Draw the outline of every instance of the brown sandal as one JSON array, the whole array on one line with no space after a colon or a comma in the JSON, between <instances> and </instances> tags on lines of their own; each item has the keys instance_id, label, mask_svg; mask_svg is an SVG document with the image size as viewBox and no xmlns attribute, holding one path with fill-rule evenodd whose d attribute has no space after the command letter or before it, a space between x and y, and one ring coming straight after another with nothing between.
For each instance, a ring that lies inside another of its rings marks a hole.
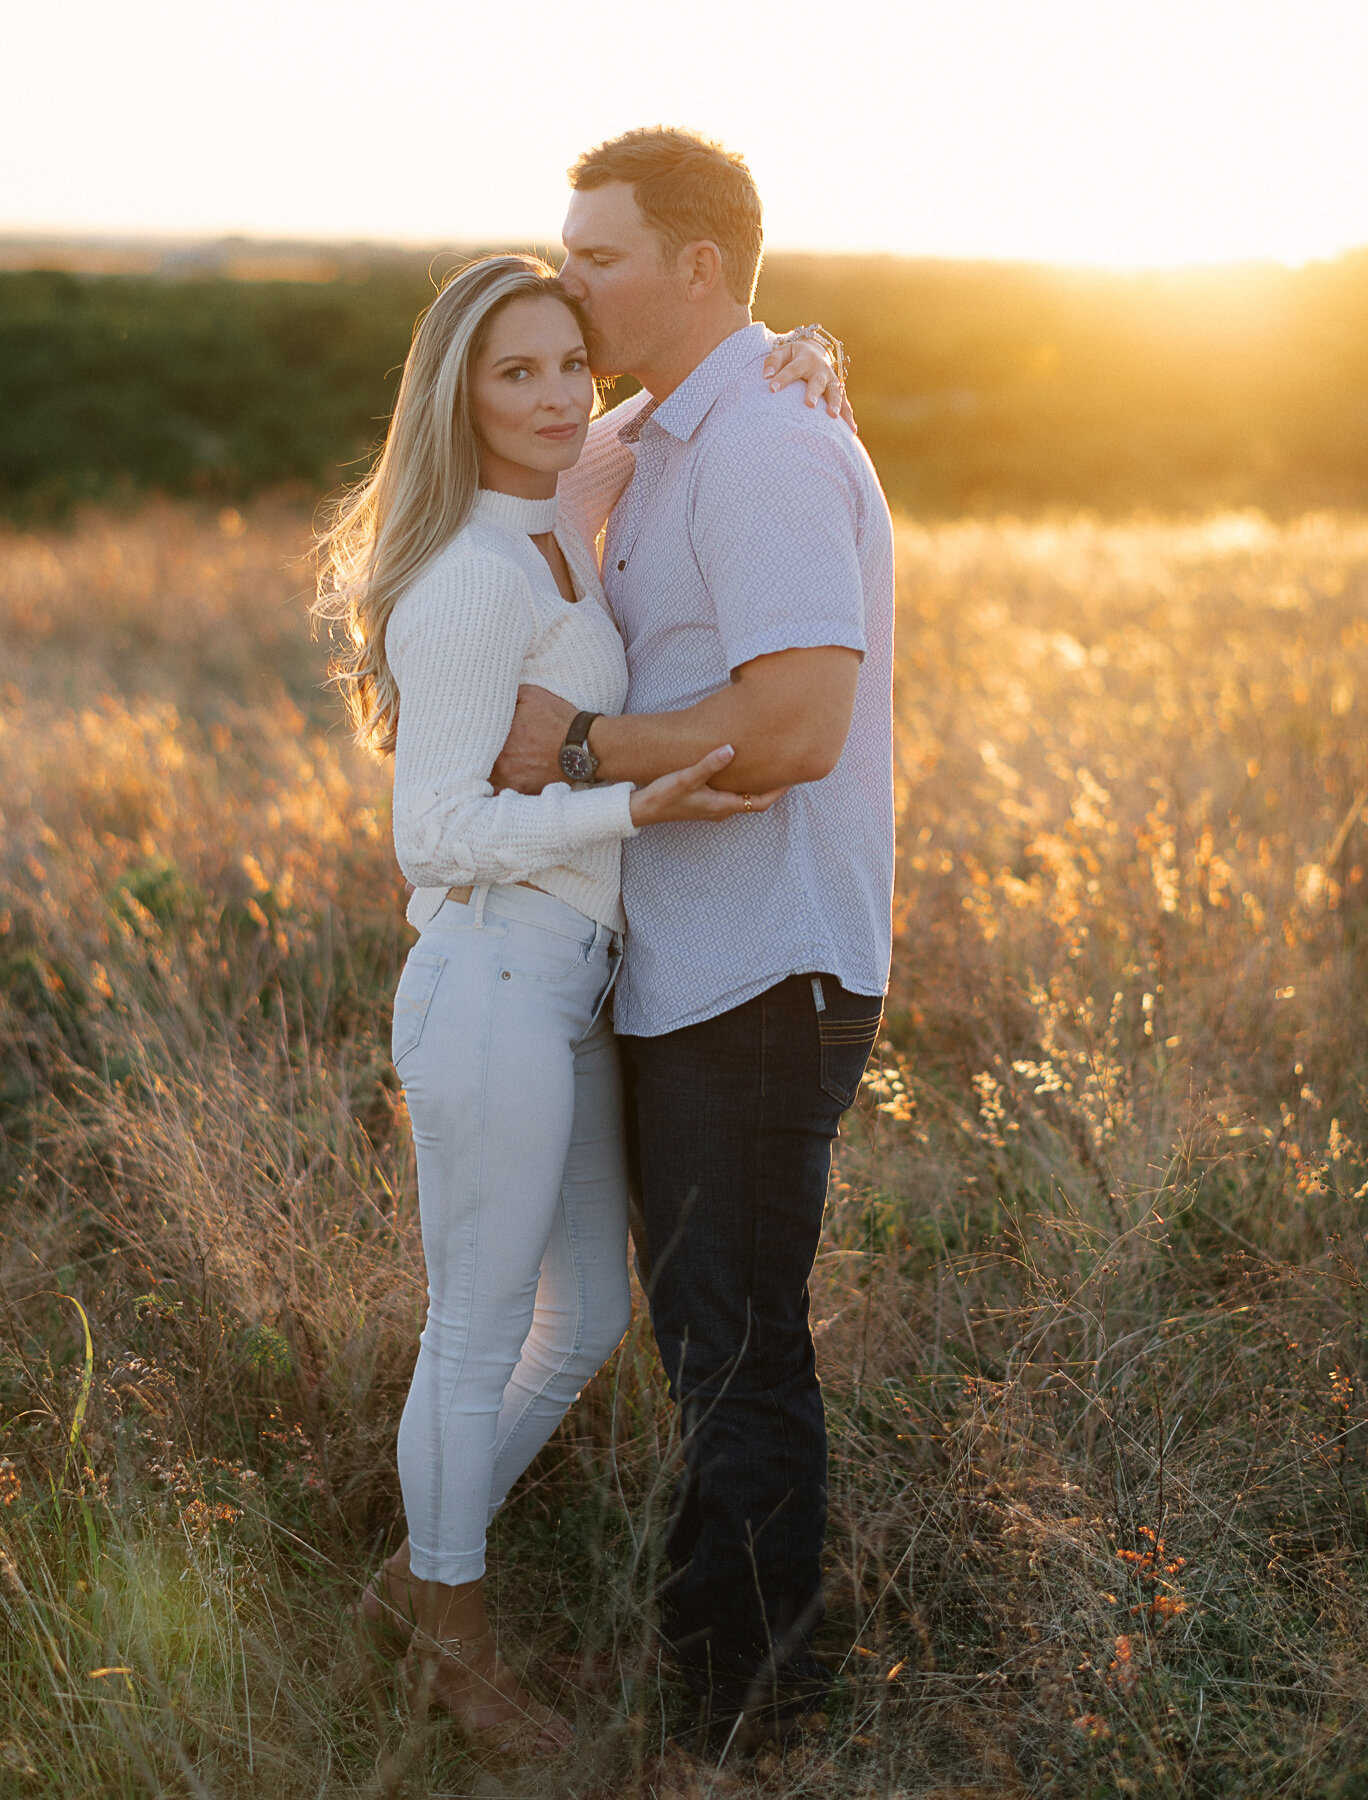
<instances>
[{"instance_id":1,"label":"brown sandal","mask_svg":"<svg viewBox=\"0 0 1368 1800\"><path fill-rule=\"evenodd\" d=\"M524 1693L494 1646L493 1632L486 1631L477 1637L442 1642L414 1632L403 1665L403 1681L414 1709L421 1713L434 1706L448 1713L471 1743L499 1756L520 1759L558 1756L573 1747L576 1733L567 1720ZM488 1674L475 1667L474 1659L489 1654L493 1657ZM482 1714L503 1709L506 1715L481 1722Z\"/></svg>"}]
</instances>

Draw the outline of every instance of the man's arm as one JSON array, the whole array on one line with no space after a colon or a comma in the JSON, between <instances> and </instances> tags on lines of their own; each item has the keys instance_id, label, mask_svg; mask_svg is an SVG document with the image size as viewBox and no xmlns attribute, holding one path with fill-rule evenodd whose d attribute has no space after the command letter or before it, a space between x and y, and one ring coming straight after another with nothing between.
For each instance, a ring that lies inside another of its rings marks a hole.
<instances>
[{"instance_id":1,"label":"man's arm","mask_svg":"<svg viewBox=\"0 0 1368 1800\"><path fill-rule=\"evenodd\" d=\"M590 748L600 761L598 780L646 781L700 759L688 753L692 745L732 744L735 758L712 784L734 792L759 792L822 779L834 769L844 747L851 720L861 657L856 651L836 646L784 650L758 657L735 670L727 687L686 709L676 712L599 718L590 730Z\"/></svg>"},{"instance_id":2,"label":"man's arm","mask_svg":"<svg viewBox=\"0 0 1368 1800\"><path fill-rule=\"evenodd\" d=\"M728 791L755 794L821 779L835 767L845 743L853 709L860 657L854 650L831 646L786 650L760 656L736 669L727 687L688 708L673 712L599 717L590 729L589 747L599 761L599 782L630 780L640 785L694 763L718 744L732 744L735 758L710 785ZM532 794L561 776L556 759L576 708L543 688L521 687L511 732L490 777L494 785Z\"/></svg>"},{"instance_id":3,"label":"man's arm","mask_svg":"<svg viewBox=\"0 0 1368 1800\"><path fill-rule=\"evenodd\" d=\"M646 780L698 762L700 752L728 742L736 753L721 779L730 791L756 793L822 778L836 766L848 732L864 643L864 598L856 542L858 502L849 461L856 452L842 429L805 414L795 401L766 397L702 454L691 513L691 541L716 618L719 648L732 678L703 700L676 711L599 719L591 729L590 748L600 761L599 779ZM490 779L533 792L554 778L555 758L573 714L562 703L523 689L511 735Z\"/></svg>"}]
</instances>

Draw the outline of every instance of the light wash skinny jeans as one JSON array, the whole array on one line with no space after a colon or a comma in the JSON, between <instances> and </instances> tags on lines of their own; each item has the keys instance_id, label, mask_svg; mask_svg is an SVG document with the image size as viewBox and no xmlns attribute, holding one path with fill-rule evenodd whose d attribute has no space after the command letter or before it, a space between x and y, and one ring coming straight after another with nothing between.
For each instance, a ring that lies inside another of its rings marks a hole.
<instances>
[{"instance_id":1,"label":"light wash skinny jeans","mask_svg":"<svg viewBox=\"0 0 1368 1800\"><path fill-rule=\"evenodd\" d=\"M514 1482L624 1334L631 1314L627 1259L627 1185L618 1051L602 1008L621 952L614 933L551 896L519 886L476 888L468 904L447 901L410 952L396 993L392 1049L405 1092L416 1150L421 1225L429 1292L427 1319L398 1437L398 1463L415 1576L453 1585L484 1573L486 1528Z\"/></svg>"}]
</instances>

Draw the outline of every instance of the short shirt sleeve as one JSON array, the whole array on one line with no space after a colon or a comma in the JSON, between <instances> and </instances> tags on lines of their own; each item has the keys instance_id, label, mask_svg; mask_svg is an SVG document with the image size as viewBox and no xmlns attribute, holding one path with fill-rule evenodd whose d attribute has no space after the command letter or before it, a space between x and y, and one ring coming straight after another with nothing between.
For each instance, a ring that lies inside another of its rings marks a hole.
<instances>
[{"instance_id":1,"label":"short shirt sleeve","mask_svg":"<svg viewBox=\"0 0 1368 1800\"><path fill-rule=\"evenodd\" d=\"M780 403L766 395L764 404L774 410L771 419L749 410L744 434L723 433L699 461L691 514L691 534L703 577L715 605L718 630L730 672L757 657L789 649L835 646L866 652L865 602L857 545L859 496L845 453L817 420L783 418Z\"/></svg>"}]
</instances>

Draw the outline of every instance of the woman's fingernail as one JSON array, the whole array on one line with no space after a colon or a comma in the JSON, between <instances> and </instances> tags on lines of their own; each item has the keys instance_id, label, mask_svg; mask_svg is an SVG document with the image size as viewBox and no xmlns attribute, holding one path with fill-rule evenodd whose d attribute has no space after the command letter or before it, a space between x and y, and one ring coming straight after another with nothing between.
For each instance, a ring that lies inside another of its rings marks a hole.
<instances>
[{"instance_id":1,"label":"woman's fingernail","mask_svg":"<svg viewBox=\"0 0 1368 1800\"><path fill-rule=\"evenodd\" d=\"M720 747L720 752L726 759L730 760L734 754L733 748L729 743Z\"/></svg>"},{"instance_id":2,"label":"woman's fingernail","mask_svg":"<svg viewBox=\"0 0 1368 1800\"><path fill-rule=\"evenodd\" d=\"M778 392L778 384L777 380L770 380L770 392Z\"/></svg>"}]
</instances>

